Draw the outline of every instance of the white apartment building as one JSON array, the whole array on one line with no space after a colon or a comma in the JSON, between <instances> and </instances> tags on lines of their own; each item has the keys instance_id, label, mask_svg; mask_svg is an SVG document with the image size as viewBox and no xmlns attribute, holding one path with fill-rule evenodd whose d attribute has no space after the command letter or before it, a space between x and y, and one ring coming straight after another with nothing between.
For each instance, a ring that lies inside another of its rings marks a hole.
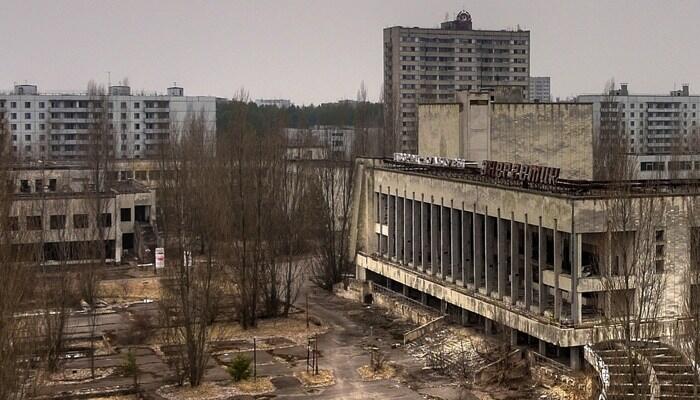
<instances>
[{"instance_id":1,"label":"white apartment building","mask_svg":"<svg viewBox=\"0 0 700 400\"><path fill-rule=\"evenodd\" d=\"M700 96L689 94L689 85L685 84L680 90L670 91L668 95L650 94L629 94L628 84L621 84L620 88L611 90L607 94L581 95L577 97L577 102L593 103L593 122L595 135L600 135L602 130L610 129L624 134L629 146L629 154L638 160L638 173L640 178L674 177L679 178L700 176L700 148L693 138L700 132ZM613 126L619 123L619 128Z\"/></svg>"},{"instance_id":2,"label":"white apartment building","mask_svg":"<svg viewBox=\"0 0 700 400\"><path fill-rule=\"evenodd\" d=\"M551 102L551 92L550 77L546 76L547 77L529 77L529 98L531 101L544 102Z\"/></svg>"},{"instance_id":3,"label":"white apartment building","mask_svg":"<svg viewBox=\"0 0 700 400\"><path fill-rule=\"evenodd\" d=\"M87 94L57 94L39 93L36 85L16 85L11 93L0 94L0 120L4 120L11 132L11 145L17 160L79 160L86 157L89 143L88 130L101 112L106 112L114 146L114 156L118 159L152 158L158 155L159 146L167 140L169 134L178 130L189 116L194 113L202 117L208 130L214 133L216 125L216 98L209 96L184 96L184 89L180 87L169 87L166 95L150 94L132 94L129 86L110 86L106 97L107 107L104 111L100 103L105 99L97 99Z\"/></svg>"},{"instance_id":4,"label":"white apartment building","mask_svg":"<svg viewBox=\"0 0 700 400\"><path fill-rule=\"evenodd\" d=\"M530 69L530 32L521 30L473 30L470 14L462 10L453 21L443 22L440 28L396 27L384 28L384 75L386 100L392 105L394 132L397 149L403 152L417 152L417 103L445 103L454 102L456 91L490 89L500 86L515 86L523 88L523 92L527 95Z\"/></svg>"}]
</instances>

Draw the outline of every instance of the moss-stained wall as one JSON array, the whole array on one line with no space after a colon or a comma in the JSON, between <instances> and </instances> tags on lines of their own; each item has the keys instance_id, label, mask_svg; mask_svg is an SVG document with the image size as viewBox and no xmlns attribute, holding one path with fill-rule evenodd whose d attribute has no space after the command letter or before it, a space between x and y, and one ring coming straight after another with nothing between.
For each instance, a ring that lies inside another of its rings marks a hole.
<instances>
[{"instance_id":1,"label":"moss-stained wall","mask_svg":"<svg viewBox=\"0 0 700 400\"><path fill-rule=\"evenodd\" d=\"M460 133L459 118L460 104L427 104L418 106L418 153L422 155L452 158L460 158Z\"/></svg>"},{"instance_id":2,"label":"moss-stained wall","mask_svg":"<svg viewBox=\"0 0 700 400\"><path fill-rule=\"evenodd\" d=\"M569 179L593 179L593 121L592 106L588 104L554 103L492 103L490 159L501 161L561 167L561 177Z\"/></svg>"}]
</instances>

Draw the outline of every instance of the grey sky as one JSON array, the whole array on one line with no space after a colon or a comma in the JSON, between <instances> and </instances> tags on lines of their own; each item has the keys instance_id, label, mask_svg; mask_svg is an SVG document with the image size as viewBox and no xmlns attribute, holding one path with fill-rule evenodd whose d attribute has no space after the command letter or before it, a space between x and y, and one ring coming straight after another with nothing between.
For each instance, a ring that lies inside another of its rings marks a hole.
<instances>
[{"instance_id":1,"label":"grey sky","mask_svg":"<svg viewBox=\"0 0 700 400\"><path fill-rule=\"evenodd\" d=\"M700 1L502 1L422 1L418 0L286 1L52 1L0 0L0 48L4 54L0 63L0 90L10 89L14 82L38 83L40 91L82 90L90 78L106 84L108 70L114 83L127 76L133 88L162 91L175 81L185 87L186 94L229 97L243 85L253 98L289 98L296 103L316 103L354 97L361 81L365 80L371 99L378 99L382 76L382 28L395 25L433 27L463 7L471 13L475 29L499 29L520 26L531 31L532 75L551 75L554 95L563 97L579 93L600 93L607 79L630 83L631 92L666 92L685 82L690 83L692 92L700 93L700 54L698 50Z\"/></svg>"}]
</instances>

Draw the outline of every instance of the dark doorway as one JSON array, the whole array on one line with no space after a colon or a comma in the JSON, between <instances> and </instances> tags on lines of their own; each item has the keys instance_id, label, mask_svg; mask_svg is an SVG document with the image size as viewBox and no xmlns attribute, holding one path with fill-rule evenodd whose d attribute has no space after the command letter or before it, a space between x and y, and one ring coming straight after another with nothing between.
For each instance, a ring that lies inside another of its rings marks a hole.
<instances>
[{"instance_id":1,"label":"dark doorway","mask_svg":"<svg viewBox=\"0 0 700 400\"><path fill-rule=\"evenodd\" d=\"M149 222L150 216L150 206L141 206L137 205L134 210L135 212L135 221L138 222Z\"/></svg>"},{"instance_id":2,"label":"dark doorway","mask_svg":"<svg viewBox=\"0 0 700 400\"><path fill-rule=\"evenodd\" d=\"M122 249L125 250L133 250L134 246L134 234L132 233L124 233L122 236Z\"/></svg>"}]
</instances>

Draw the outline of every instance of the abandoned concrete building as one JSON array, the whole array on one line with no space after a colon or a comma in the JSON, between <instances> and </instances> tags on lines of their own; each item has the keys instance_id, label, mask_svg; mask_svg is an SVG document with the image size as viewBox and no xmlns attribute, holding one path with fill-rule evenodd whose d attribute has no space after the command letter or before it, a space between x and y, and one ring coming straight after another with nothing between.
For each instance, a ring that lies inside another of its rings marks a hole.
<instances>
[{"instance_id":1,"label":"abandoned concrete building","mask_svg":"<svg viewBox=\"0 0 700 400\"><path fill-rule=\"evenodd\" d=\"M355 263L357 280L373 282L438 309L458 320L481 324L488 333L496 329L509 334L513 343L528 344L541 353L569 358L572 368L580 367L583 346L609 340L615 335L614 328L603 323L618 313L609 305L620 295L639 299L639 288L614 291L610 283L620 282L620 249L609 244L622 243L621 249L629 248L631 237L640 236L639 220L625 230L611 231L609 200L619 196L619 186L589 181L558 178L556 174L538 182L494 175L468 162L458 168L367 158L357 161L350 251ZM626 192L635 203L650 199L662 210L654 218L649 241L654 273L665 278L658 310L659 322L681 316L683 302L690 289L686 273L690 264L691 244L687 239L691 228L700 225L688 215L686 205L700 196L698 186L685 181L631 181L624 184ZM545 169L530 167L531 174Z\"/></svg>"},{"instance_id":2,"label":"abandoned concrete building","mask_svg":"<svg viewBox=\"0 0 700 400\"><path fill-rule=\"evenodd\" d=\"M144 261L152 257L156 242L156 194L154 190L132 179L119 181L108 179L99 190L95 190L90 170L86 168L56 167L51 168L23 165L15 168L12 172L11 184L16 187L10 211L11 240L24 260L37 260L44 264L70 263L83 262L94 258L94 253L87 250L94 249L98 240L105 243L106 259L110 262L121 263L123 255L133 255Z\"/></svg>"},{"instance_id":3,"label":"abandoned concrete building","mask_svg":"<svg viewBox=\"0 0 700 400\"><path fill-rule=\"evenodd\" d=\"M600 131L599 116L600 100L585 102L590 97L580 97L577 102L524 102L519 88L500 87L493 91L456 91L455 102L436 104L418 104L418 154L423 155L465 159L477 162L489 160L551 166L560 168L562 177L570 179L600 179L604 172L595 167L602 165L607 147L595 145ZM632 151L624 154L634 167L634 179L650 179L689 178L700 176L700 157L695 149L684 149L676 154L649 154Z\"/></svg>"}]
</instances>

